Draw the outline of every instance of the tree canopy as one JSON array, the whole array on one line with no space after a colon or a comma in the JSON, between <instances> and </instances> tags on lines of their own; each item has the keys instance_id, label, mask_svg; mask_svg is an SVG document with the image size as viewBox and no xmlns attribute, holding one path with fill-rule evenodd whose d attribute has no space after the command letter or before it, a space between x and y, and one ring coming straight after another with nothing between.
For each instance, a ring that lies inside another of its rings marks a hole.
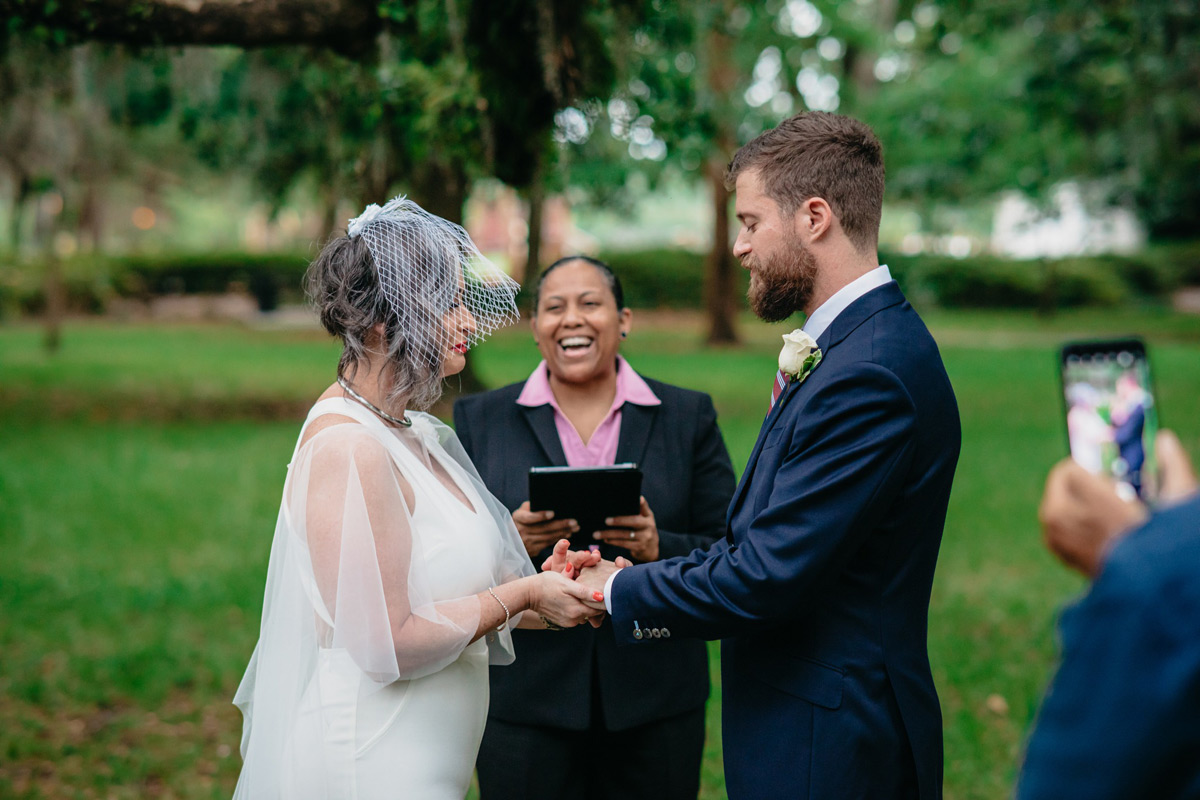
<instances>
[{"instance_id":1,"label":"tree canopy","mask_svg":"<svg viewBox=\"0 0 1200 800\"><path fill-rule=\"evenodd\" d=\"M924 207L969 203L1013 187L1037 195L1063 180L1087 180L1134 204L1157 237L1192 235L1200 203L1200 18L1185 0L1015 0L1001 5L958 0L767 0L763 3L626 0L491 2L473 0L0 0L8 33L0 38L1 166L15 198L26 198L47 182L73 186L66 203L86 219L84 195L101 189L107 175L153 169L167 151L142 146L169 129L203 164L252 174L265 197L280 201L298 180L320 186L327 206L381 197L401 183L452 217L474 179L493 176L523 191L532 205L547 187L582 186L594 202L621 202L630 174L681 174L705 182L719 208L718 172L738 145L798 109L832 109L866 118L885 141L891 198ZM202 66L164 46L227 45ZM715 244L709 270L723 271Z\"/></svg>"}]
</instances>

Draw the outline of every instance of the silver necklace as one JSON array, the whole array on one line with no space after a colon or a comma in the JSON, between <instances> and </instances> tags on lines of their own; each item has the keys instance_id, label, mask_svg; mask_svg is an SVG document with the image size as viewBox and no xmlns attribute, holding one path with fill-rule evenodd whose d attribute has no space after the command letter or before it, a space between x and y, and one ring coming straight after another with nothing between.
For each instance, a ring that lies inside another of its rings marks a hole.
<instances>
[{"instance_id":1,"label":"silver necklace","mask_svg":"<svg viewBox=\"0 0 1200 800\"><path fill-rule=\"evenodd\" d=\"M383 419L406 428L411 427L412 422L405 413L404 418L398 418L380 409L351 388L343 378L339 376L337 382L350 397Z\"/></svg>"}]
</instances>

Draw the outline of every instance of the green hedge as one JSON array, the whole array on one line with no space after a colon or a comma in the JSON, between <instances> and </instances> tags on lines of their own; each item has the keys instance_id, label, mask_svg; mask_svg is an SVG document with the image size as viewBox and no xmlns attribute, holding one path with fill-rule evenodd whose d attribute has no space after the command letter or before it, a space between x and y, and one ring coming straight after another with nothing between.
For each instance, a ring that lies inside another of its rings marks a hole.
<instances>
[{"instance_id":1,"label":"green hedge","mask_svg":"<svg viewBox=\"0 0 1200 800\"><path fill-rule=\"evenodd\" d=\"M1156 246L1133 256L1108 255L1048 260L1013 261L985 255L962 259L932 255L913 256L884 252L881 258L917 305L968 308L1051 308L1085 306L1111 306L1130 300L1159 301L1180 285L1200 285L1200 245L1200 241ZM302 300L302 278L310 256L302 254L219 254L108 257L80 256L61 263L69 310L79 313L100 312L116 297L144 299L169 293L220 293L238 285L254 295L262 311ZM635 308L700 308L703 302L705 255L677 248L601 254L622 280L628 305ZM44 266L37 263L6 263L0 259L0 316L39 312L45 305L42 286ZM744 302L748 273L736 267L735 290L740 302Z\"/></svg>"},{"instance_id":2,"label":"green hedge","mask_svg":"<svg viewBox=\"0 0 1200 800\"><path fill-rule=\"evenodd\" d=\"M118 294L143 297L177 293L219 293L239 284L254 295L262 311L277 308L281 300L294 301L302 297L302 279L308 264L307 256L292 254L258 254L230 253L226 254L194 254L163 257L128 257L121 260L117 274Z\"/></svg>"},{"instance_id":3,"label":"green hedge","mask_svg":"<svg viewBox=\"0 0 1200 800\"><path fill-rule=\"evenodd\" d=\"M1109 255L1014 261L986 255L960 259L945 256L881 253L881 258L908 294L924 302L946 307L971 308L1060 308L1084 306L1112 306L1130 300L1161 300L1181 285L1200 284L1200 247L1158 247L1130 256Z\"/></svg>"},{"instance_id":4,"label":"green hedge","mask_svg":"<svg viewBox=\"0 0 1200 800\"><path fill-rule=\"evenodd\" d=\"M703 301L706 254L678 249L657 249L641 251L614 252L599 255L602 260L608 263L621 280L627 305L633 308L701 308ZM735 262L737 294L739 298L744 298L749 274Z\"/></svg>"},{"instance_id":5,"label":"green hedge","mask_svg":"<svg viewBox=\"0 0 1200 800\"><path fill-rule=\"evenodd\" d=\"M964 308L1060 308L1083 306L1113 306L1129 299L1160 300L1180 285L1200 285L1200 242L1158 247L1130 256L1109 255L1046 260L1017 261L991 256L977 256L965 259L931 255L908 256L884 251L880 256L908 294L922 304ZM629 305L636 308L699 308L703 298L704 255L680 250L651 250L602 254L622 280ZM738 297L743 299L749 275L739 267L736 280Z\"/></svg>"},{"instance_id":6,"label":"green hedge","mask_svg":"<svg viewBox=\"0 0 1200 800\"><path fill-rule=\"evenodd\" d=\"M302 279L309 260L308 255L288 254L215 253L211 254L136 255L124 257L85 255L64 260L60 265L66 296L68 312L95 313L103 311L112 299L120 297L144 300L167 294L223 293L238 286L254 296L261 310L272 310L282 303L299 302L302 298ZM38 262L6 262L0 259L0 317L21 314L38 314L45 308L44 278L45 264Z\"/></svg>"}]
</instances>

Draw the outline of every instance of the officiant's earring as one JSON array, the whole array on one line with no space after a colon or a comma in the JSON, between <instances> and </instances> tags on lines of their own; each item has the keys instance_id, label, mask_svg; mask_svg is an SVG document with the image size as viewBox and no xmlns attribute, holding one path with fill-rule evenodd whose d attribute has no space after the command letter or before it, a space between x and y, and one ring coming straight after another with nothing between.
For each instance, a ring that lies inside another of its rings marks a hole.
<instances>
[{"instance_id":1,"label":"officiant's earring","mask_svg":"<svg viewBox=\"0 0 1200 800\"><path fill-rule=\"evenodd\" d=\"M621 340L622 339L626 339L628 335L627 331L622 331L620 335Z\"/></svg>"}]
</instances>

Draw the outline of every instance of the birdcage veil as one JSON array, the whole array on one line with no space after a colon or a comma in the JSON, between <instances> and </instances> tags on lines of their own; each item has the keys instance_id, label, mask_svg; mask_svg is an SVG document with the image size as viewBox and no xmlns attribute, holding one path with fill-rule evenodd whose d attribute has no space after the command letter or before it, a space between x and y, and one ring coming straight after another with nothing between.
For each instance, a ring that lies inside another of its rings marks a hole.
<instances>
[{"instance_id":1,"label":"birdcage veil","mask_svg":"<svg viewBox=\"0 0 1200 800\"><path fill-rule=\"evenodd\" d=\"M425 408L434 403L441 394L440 369L449 350L464 343L469 349L486 339L494 330L519 320L515 297L521 286L481 254L465 230L460 226L429 213L403 195L381 207L373 204L347 226L350 238L361 237L369 249L383 294L394 316L396 334L389 343L389 355L408 368L392 394L407 396L412 407ZM474 329L466 332L445 322L461 303L474 317Z\"/></svg>"}]
</instances>

